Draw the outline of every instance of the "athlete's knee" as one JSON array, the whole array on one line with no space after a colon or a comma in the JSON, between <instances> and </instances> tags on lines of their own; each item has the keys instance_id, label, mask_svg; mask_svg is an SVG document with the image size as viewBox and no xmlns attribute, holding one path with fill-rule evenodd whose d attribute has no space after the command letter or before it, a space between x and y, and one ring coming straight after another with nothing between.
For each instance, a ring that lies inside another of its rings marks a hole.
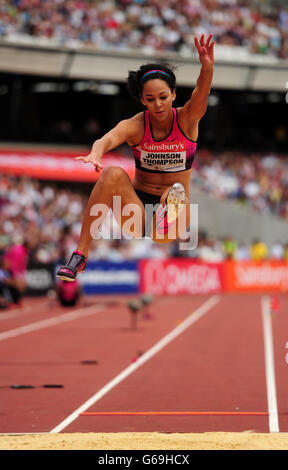
<instances>
[{"instance_id":1,"label":"athlete's knee","mask_svg":"<svg viewBox=\"0 0 288 470\"><path fill-rule=\"evenodd\" d=\"M120 167L116 166L110 166L103 169L100 176L99 181L107 183L113 186L117 184L118 186L121 181L127 181L127 176L128 176L124 169Z\"/></svg>"}]
</instances>

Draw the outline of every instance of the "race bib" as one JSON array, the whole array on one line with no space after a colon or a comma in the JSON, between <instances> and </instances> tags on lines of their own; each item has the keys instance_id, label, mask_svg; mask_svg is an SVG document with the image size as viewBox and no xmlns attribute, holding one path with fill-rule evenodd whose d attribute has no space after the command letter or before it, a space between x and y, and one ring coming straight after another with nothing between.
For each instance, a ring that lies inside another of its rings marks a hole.
<instances>
[{"instance_id":1,"label":"race bib","mask_svg":"<svg viewBox=\"0 0 288 470\"><path fill-rule=\"evenodd\" d=\"M140 154L141 167L145 169L159 171L171 172L182 171L186 169L186 142L181 142L149 143L145 142L141 149Z\"/></svg>"}]
</instances>

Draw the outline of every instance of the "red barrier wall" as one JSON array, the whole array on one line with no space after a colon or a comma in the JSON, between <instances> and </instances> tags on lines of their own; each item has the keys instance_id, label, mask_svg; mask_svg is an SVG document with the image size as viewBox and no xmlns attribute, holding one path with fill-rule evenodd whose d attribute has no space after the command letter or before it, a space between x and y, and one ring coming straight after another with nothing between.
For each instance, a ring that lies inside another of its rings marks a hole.
<instances>
[{"instance_id":1,"label":"red barrier wall","mask_svg":"<svg viewBox=\"0 0 288 470\"><path fill-rule=\"evenodd\" d=\"M277 261L269 261L260 263L250 262L225 262L225 291L242 292L269 292L273 291L278 292L288 292L288 263Z\"/></svg>"},{"instance_id":2,"label":"red barrier wall","mask_svg":"<svg viewBox=\"0 0 288 470\"><path fill-rule=\"evenodd\" d=\"M188 259L175 258L167 260L144 260L140 262L140 291L158 295L195 294L202 294L222 292L224 287L224 263L215 264L213 263L210 264L192 261Z\"/></svg>"},{"instance_id":3,"label":"red barrier wall","mask_svg":"<svg viewBox=\"0 0 288 470\"><path fill-rule=\"evenodd\" d=\"M158 295L197 294L201 294L227 292L288 292L288 263L275 261L264 262L260 263L248 262L238 262L228 261L221 263L208 263L200 262L184 258L175 258L166 260L144 260L139 263L140 275L140 292Z\"/></svg>"}]
</instances>

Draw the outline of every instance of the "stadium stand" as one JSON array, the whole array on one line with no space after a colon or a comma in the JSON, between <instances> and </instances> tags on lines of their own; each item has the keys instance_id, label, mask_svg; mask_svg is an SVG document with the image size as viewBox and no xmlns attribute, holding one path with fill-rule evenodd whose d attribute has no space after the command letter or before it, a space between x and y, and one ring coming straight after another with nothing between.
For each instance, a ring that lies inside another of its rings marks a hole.
<instances>
[{"instance_id":1,"label":"stadium stand","mask_svg":"<svg viewBox=\"0 0 288 470\"><path fill-rule=\"evenodd\" d=\"M180 2L176 0L126 0L93 2L86 0L54 0L2 0L0 4L0 37L22 41L43 39L59 45L79 46L84 44L103 50L141 50L149 53L175 51L185 56L190 55L193 47L193 34L213 34L218 45L228 48L241 46L242 52L275 56L283 59L287 59L288 43L287 35L288 15L287 6L280 7L261 2L249 2L245 0L185 0Z\"/></svg>"}]
</instances>

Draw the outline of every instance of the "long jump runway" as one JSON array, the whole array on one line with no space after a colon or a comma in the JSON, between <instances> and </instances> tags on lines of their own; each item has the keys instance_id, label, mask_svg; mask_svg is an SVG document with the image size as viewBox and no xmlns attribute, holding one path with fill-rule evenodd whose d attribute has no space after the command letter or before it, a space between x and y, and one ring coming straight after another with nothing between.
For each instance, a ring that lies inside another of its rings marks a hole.
<instances>
[{"instance_id":1,"label":"long jump runway","mask_svg":"<svg viewBox=\"0 0 288 470\"><path fill-rule=\"evenodd\" d=\"M70 308L63 308L48 299L25 299L23 308L0 312L0 418L2 434L19 433L159 432L164 433L235 432L249 431L259 433L288 432L288 395L287 386L288 364L288 298L283 295L279 297L279 307L272 312L270 298L259 294L224 294L226 295L161 297L154 299L148 316L138 311L136 326L127 304L128 298L123 296L88 298L88 304Z\"/></svg>"}]
</instances>

